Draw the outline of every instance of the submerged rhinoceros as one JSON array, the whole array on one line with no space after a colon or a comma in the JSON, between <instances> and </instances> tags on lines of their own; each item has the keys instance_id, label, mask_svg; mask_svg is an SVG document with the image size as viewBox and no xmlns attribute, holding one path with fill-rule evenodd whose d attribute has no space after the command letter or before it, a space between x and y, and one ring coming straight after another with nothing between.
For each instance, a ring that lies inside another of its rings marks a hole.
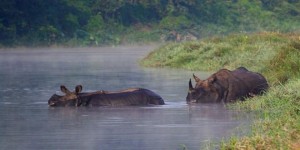
<instances>
[{"instance_id":1,"label":"submerged rhinoceros","mask_svg":"<svg viewBox=\"0 0 300 150\"><path fill-rule=\"evenodd\" d=\"M78 106L76 107L83 106L119 106L142 105L162 105L164 104L164 100L157 94L149 90L140 88L134 88L128 89L121 91L116 92L100 91L93 92L87 93L81 93L82 89L82 85L77 85L74 92L69 91L66 87L62 85L61 87L61 91L66 94L64 96L60 96L55 94L49 99L48 104L50 106Z\"/></svg>"},{"instance_id":2,"label":"submerged rhinoceros","mask_svg":"<svg viewBox=\"0 0 300 150\"><path fill-rule=\"evenodd\" d=\"M222 69L217 72L213 74L205 80L201 80L201 79L194 75L193 74L196 84L194 88L190 78L189 85L189 89L188 94L186 98L187 103L204 103L233 102L239 99L242 100L246 97L250 97L252 96L261 94L269 88L268 84L265 78L261 74L249 71L245 67L240 67L233 71L231 71L226 69Z\"/></svg>"}]
</instances>

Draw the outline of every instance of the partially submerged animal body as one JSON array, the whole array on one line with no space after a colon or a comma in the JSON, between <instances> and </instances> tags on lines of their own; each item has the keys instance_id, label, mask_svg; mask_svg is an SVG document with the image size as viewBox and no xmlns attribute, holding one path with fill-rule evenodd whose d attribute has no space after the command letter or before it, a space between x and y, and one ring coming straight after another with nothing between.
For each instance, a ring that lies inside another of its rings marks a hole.
<instances>
[{"instance_id":1,"label":"partially submerged animal body","mask_svg":"<svg viewBox=\"0 0 300 150\"><path fill-rule=\"evenodd\" d=\"M226 69L222 69L217 72L213 74L205 80L201 80L201 79L194 75L193 74L196 84L194 88L190 79L189 83L189 89L188 94L186 98L187 103L214 103L223 102L225 103L230 102L234 102L239 99L242 100L247 97L251 97L255 95L259 95L263 93L269 88L268 84L266 79L262 75L258 73L252 72L243 67L240 67L233 71L231 71Z\"/></svg>"},{"instance_id":2,"label":"partially submerged animal body","mask_svg":"<svg viewBox=\"0 0 300 150\"><path fill-rule=\"evenodd\" d=\"M127 106L142 105L140 106L147 105L163 105L165 104L163 99L157 94L147 89L139 88L132 88L120 91L113 92L105 91L100 91L85 93L81 93L82 87L81 85L76 86L75 90L74 92L70 92L66 87L62 85L61 87L61 91L66 94L64 96L60 96L55 94L50 98L48 102L49 106L78 106L76 107L83 106Z\"/></svg>"}]
</instances>

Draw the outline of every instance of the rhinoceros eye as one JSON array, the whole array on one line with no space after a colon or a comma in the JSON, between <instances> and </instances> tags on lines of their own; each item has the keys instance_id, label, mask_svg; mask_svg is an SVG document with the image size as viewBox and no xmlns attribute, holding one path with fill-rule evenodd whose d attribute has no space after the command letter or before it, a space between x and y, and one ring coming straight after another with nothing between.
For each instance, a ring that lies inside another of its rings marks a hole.
<instances>
[{"instance_id":1,"label":"rhinoceros eye","mask_svg":"<svg viewBox=\"0 0 300 150\"><path fill-rule=\"evenodd\" d=\"M196 97L197 95L198 94L194 91L195 92L190 93L192 97Z\"/></svg>"},{"instance_id":2,"label":"rhinoceros eye","mask_svg":"<svg viewBox=\"0 0 300 150\"><path fill-rule=\"evenodd\" d=\"M200 89L197 89L197 93L200 94L206 93L204 92L206 91L202 88L198 88Z\"/></svg>"}]
</instances>

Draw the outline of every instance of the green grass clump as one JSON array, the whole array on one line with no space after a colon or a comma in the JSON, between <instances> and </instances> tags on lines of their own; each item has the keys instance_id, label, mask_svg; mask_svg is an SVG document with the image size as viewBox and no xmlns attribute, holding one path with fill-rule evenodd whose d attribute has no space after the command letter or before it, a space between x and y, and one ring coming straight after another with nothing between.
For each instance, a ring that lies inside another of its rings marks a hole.
<instances>
[{"instance_id":1,"label":"green grass clump","mask_svg":"<svg viewBox=\"0 0 300 150\"><path fill-rule=\"evenodd\" d=\"M249 111L255 111L259 112L257 117L252 125L252 131L250 135L240 138L233 137L229 140L222 142L220 148L226 150L239 149L243 150L258 149L292 149L296 150L300 149L300 34L282 34L281 33L270 33L239 34L223 37L211 38L198 41L174 44L170 44L163 46L151 53L141 61L142 65L154 67L165 67L182 68L191 70L216 71L221 68L234 69L240 66L244 66L250 70L262 73L267 79L270 85L270 89L263 96L259 96L229 105L235 109Z\"/></svg>"},{"instance_id":2,"label":"green grass clump","mask_svg":"<svg viewBox=\"0 0 300 150\"><path fill-rule=\"evenodd\" d=\"M298 78L300 77L300 37L299 35L299 39L290 41L285 45L281 47L277 54L267 63L265 68L263 71L268 78L273 84L284 83L289 79Z\"/></svg>"},{"instance_id":3,"label":"green grass clump","mask_svg":"<svg viewBox=\"0 0 300 150\"><path fill-rule=\"evenodd\" d=\"M264 74L270 75L270 82L286 81L288 76L297 76L295 73L300 66L299 57L300 59L300 44L299 35L294 35L275 33L270 33L243 34L237 34L228 36L205 39L198 41L194 41L182 43L173 43L165 45L152 52L145 58L141 62L142 65L150 67L163 67L182 68L190 70L215 71L222 68L233 69L242 66L254 71L260 72Z\"/></svg>"},{"instance_id":4,"label":"green grass clump","mask_svg":"<svg viewBox=\"0 0 300 150\"><path fill-rule=\"evenodd\" d=\"M242 139L233 138L227 142L221 143L221 149L287 149L295 149L300 148L300 93L300 78L296 79L292 79L284 85L279 85L272 88L264 95L259 97L255 97L244 102L239 102L231 106L234 108L240 110L244 110L259 111L259 118L255 122L252 129L252 133L250 136L241 138Z\"/></svg>"}]
</instances>

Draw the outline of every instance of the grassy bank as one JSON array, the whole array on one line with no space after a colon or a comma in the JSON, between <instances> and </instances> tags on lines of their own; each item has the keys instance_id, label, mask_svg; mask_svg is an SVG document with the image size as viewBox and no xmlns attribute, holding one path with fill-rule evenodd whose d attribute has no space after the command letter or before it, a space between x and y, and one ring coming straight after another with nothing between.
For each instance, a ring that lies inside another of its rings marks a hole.
<instances>
[{"instance_id":1,"label":"grassy bank","mask_svg":"<svg viewBox=\"0 0 300 150\"><path fill-rule=\"evenodd\" d=\"M242 138L232 138L228 141L220 143L221 149L300 149L300 91L300 34L256 33L252 34L240 34L206 39L199 41L165 45L154 51L141 61L141 65L153 67L164 67L183 68L191 70L195 70L216 71L221 68L233 69L240 66L243 66L251 70L262 73L267 79L271 86L270 90L265 95L253 98L246 101L232 104L233 109L257 111L261 112L252 126L252 133Z\"/></svg>"},{"instance_id":2,"label":"grassy bank","mask_svg":"<svg viewBox=\"0 0 300 150\"><path fill-rule=\"evenodd\" d=\"M163 67L182 68L190 70L215 71L221 68L235 69L240 66L243 66L251 70L259 72L265 75L272 84L276 83L282 83L286 81L290 78L298 77L300 76L299 69L300 59L299 55L300 47L300 34L290 34L268 33L257 33L253 34L238 34L221 37L210 38L201 40L182 43L173 43L165 45L152 52L145 58L141 62L142 65L150 67Z\"/></svg>"},{"instance_id":3,"label":"grassy bank","mask_svg":"<svg viewBox=\"0 0 300 150\"><path fill-rule=\"evenodd\" d=\"M235 109L242 110L246 110L257 111L262 112L254 123L252 127L252 133L246 137L240 139L233 137L228 141L221 144L221 149L227 149L225 150L234 149L292 149L296 150L300 149L300 94L299 90L300 86L300 78L296 79L293 79L284 85L279 85L272 88L263 96L250 99L244 102L240 102L231 106Z\"/></svg>"}]
</instances>

